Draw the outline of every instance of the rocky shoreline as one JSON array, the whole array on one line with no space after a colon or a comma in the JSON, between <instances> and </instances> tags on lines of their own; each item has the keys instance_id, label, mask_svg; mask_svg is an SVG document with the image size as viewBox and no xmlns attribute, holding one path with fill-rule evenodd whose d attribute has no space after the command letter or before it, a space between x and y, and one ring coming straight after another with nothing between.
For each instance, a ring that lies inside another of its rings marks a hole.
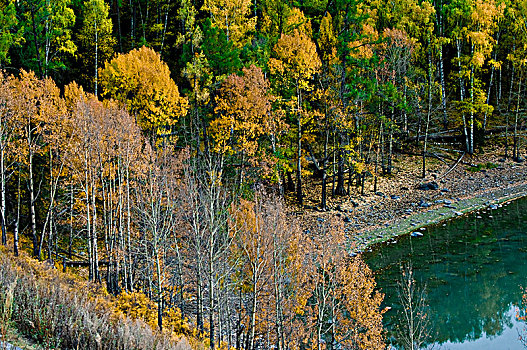
<instances>
[{"instance_id":1,"label":"rocky shoreline","mask_svg":"<svg viewBox=\"0 0 527 350\"><path fill-rule=\"evenodd\" d=\"M502 203L507 202L527 196L527 184L521 183L505 188L495 188L488 190L473 197L436 200L433 207L423 212L421 211L415 213L411 212L405 217L398 219L394 219L392 223L386 221L383 227L370 228L363 231L353 232L352 238L354 243L354 250L360 253L364 251L373 245L386 242L396 243L395 238L406 234L410 234L414 236L422 236L427 226L437 224L467 214L483 209L488 208L492 211L502 206Z\"/></svg>"},{"instance_id":2,"label":"rocky shoreline","mask_svg":"<svg viewBox=\"0 0 527 350\"><path fill-rule=\"evenodd\" d=\"M396 237L407 234L421 236L426 227L488 207L496 208L504 202L527 196L527 163L519 163L502 160L497 153L487 154L483 157L472 157L469 161L458 165L452 169L452 164L435 163L430 166L429 176L425 179L419 177L418 158L405 158L406 163L400 163L396 174L391 178L381 179L375 194L370 187L370 191L366 196L354 195L337 199L330 204L332 209L325 212L313 211L304 216L308 225L334 218L342 220L353 250L358 253L371 249L372 245L384 242L396 242Z\"/></svg>"}]
</instances>

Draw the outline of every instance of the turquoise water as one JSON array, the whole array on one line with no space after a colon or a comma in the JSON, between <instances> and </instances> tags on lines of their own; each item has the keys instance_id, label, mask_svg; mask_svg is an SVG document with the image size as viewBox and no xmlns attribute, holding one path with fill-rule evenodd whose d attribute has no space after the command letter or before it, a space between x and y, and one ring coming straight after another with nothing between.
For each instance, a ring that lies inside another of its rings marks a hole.
<instances>
[{"instance_id":1,"label":"turquoise water","mask_svg":"<svg viewBox=\"0 0 527 350\"><path fill-rule=\"evenodd\" d=\"M427 229L422 237L403 237L395 244L384 244L364 258L375 272L378 286L385 295L385 306L392 307L385 315L385 324L390 342L397 346L395 325L401 324L400 303L397 290L397 281L401 279L401 265L411 263L417 285L426 290L427 313L429 317L429 331L428 348L439 349L488 349L507 350L526 349L518 338L522 334L527 335L526 323L518 321L516 317L522 298L522 287L527 287L527 200L523 199L494 210L489 209Z\"/></svg>"}]
</instances>

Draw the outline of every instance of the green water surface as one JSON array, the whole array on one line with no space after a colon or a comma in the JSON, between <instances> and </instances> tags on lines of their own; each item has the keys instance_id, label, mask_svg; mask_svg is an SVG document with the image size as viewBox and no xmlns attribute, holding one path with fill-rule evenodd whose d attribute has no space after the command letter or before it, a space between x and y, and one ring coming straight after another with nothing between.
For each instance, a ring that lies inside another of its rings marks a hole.
<instances>
[{"instance_id":1,"label":"green water surface","mask_svg":"<svg viewBox=\"0 0 527 350\"><path fill-rule=\"evenodd\" d=\"M401 264L411 263L415 279L420 287L426 286L430 335L427 348L440 349L491 349L504 350L527 349L519 339L520 335L527 335L526 324L517 320L516 316L522 300L522 287L527 287L527 199L521 199L494 210L487 209L422 231L423 237L402 237L394 244L382 244L366 257L366 261L375 272L378 286L385 295L385 306L392 307L385 315L385 324L390 342L396 346L395 325L400 323L400 304L397 291L397 282L401 277Z\"/></svg>"}]
</instances>

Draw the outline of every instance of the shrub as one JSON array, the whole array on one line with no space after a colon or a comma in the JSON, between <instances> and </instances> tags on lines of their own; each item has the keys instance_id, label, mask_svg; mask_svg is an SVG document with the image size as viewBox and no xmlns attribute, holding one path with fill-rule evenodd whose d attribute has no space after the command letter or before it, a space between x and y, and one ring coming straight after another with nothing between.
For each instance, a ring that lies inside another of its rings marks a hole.
<instances>
[{"instance_id":1,"label":"shrub","mask_svg":"<svg viewBox=\"0 0 527 350\"><path fill-rule=\"evenodd\" d=\"M488 162L484 164L482 163L475 166L470 166L470 167L466 169L471 172L478 172L484 169L490 169L497 168L498 166L498 165L491 162Z\"/></svg>"},{"instance_id":2,"label":"shrub","mask_svg":"<svg viewBox=\"0 0 527 350\"><path fill-rule=\"evenodd\" d=\"M132 320L115 311L112 303L98 287L77 281L72 277L61 273L44 263L40 263L25 257L16 258L0 253L0 295L4 302L10 294L10 288L13 289L10 320L20 332L33 339L48 349L70 349L147 350L190 349L188 342L154 330L142 320ZM2 320L6 315L6 311L2 308Z\"/></svg>"}]
</instances>

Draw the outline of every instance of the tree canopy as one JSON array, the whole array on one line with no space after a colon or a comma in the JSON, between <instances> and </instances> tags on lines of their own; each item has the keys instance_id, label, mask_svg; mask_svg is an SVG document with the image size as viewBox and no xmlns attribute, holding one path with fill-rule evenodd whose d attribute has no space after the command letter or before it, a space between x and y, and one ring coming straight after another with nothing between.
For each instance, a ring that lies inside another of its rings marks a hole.
<instances>
[{"instance_id":1,"label":"tree canopy","mask_svg":"<svg viewBox=\"0 0 527 350\"><path fill-rule=\"evenodd\" d=\"M144 131L153 132L159 135L170 132L172 126L176 124L179 118L185 115L187 111L187 100L179 94L178 88L171 76L169 68L161 59L160 55L153 50L144 46L139 49L135 49L126 54L122 54L107 62L101 72L102 95L116 100L122 103L129 112L137 118L137 123Z\"/></svg>"}]
</instances>

